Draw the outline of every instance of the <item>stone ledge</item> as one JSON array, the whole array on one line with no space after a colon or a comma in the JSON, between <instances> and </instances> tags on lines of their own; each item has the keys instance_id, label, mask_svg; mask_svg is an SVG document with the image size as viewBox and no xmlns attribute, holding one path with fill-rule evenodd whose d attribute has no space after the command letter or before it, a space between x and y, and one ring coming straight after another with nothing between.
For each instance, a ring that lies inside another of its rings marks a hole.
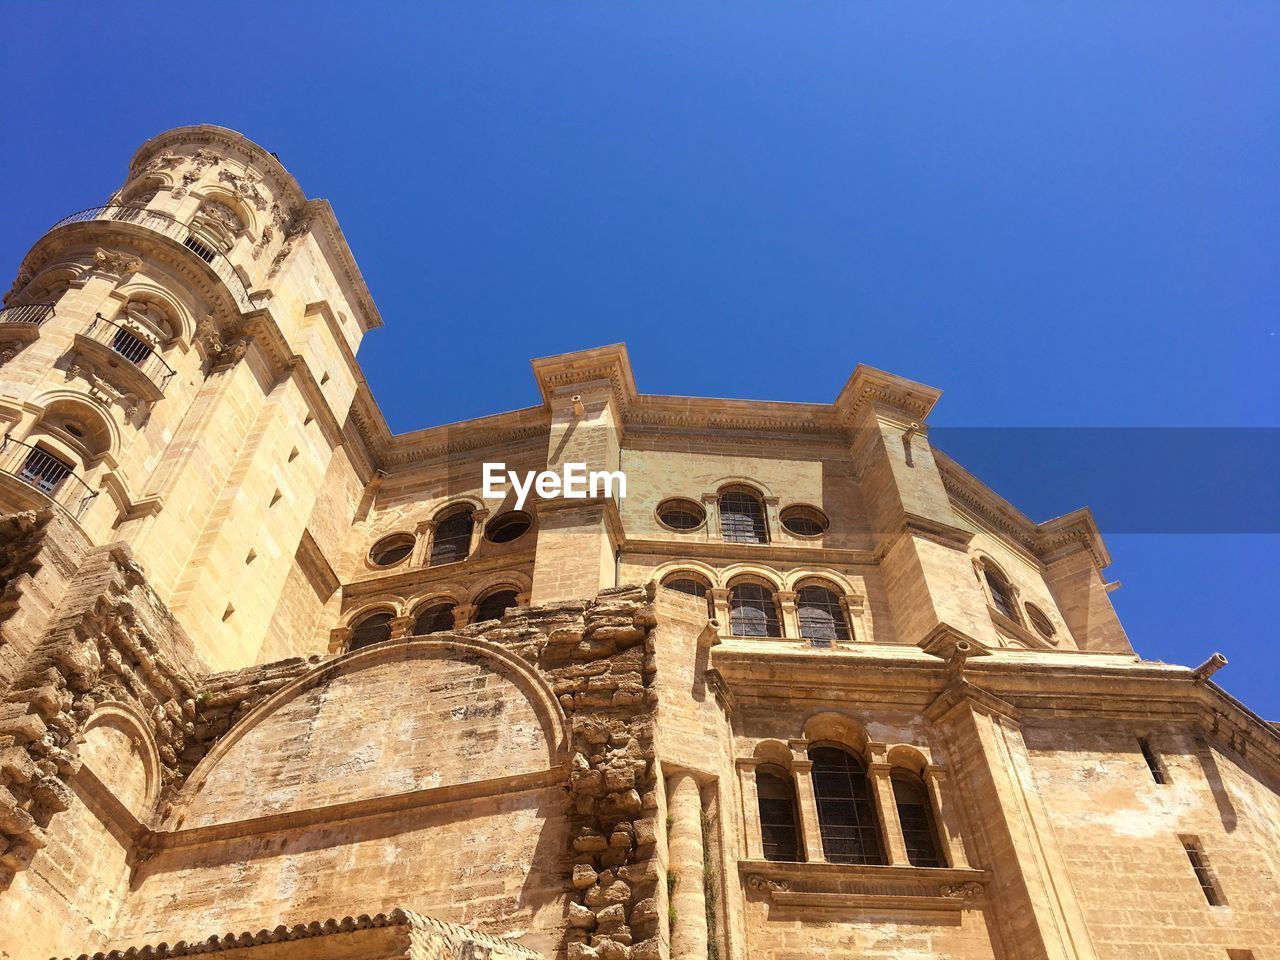
<instances>
[{"instance_id":1,"label":"stone ledge","mask_svg":"<svg viewBox=\"0 0 1280 960\"><path fill-rule=\"evenodd\" d=\"M906 911L950 912L983 908L989 874L982 870L926 867L742 860L737 867L748 897L756 896L767 899L774 910L831 910L843 912L876 910L897 912Z\"/></svg>"}]
</instances>

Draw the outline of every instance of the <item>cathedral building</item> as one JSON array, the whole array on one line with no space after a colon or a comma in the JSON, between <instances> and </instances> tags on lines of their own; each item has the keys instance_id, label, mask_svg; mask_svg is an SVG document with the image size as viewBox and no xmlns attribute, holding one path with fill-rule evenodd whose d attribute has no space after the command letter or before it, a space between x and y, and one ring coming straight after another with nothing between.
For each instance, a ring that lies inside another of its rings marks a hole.
<instances>
[{"instance_id":1,"label":"cathedral building","mask_svg":"<svg viewBox=\"0 0 1280 960\"><path fill-rule=\"evenodd\" d=\"M621 344L534 360L526 409L391 435L354 358L361 339L383 323L327 201L308 199L276 157L229 129L195 125L143 143L110 200L56 221L24 257L0 319L0 960L181 957L223 952L235 960L586 960L846 960L1278 960L1280 949L1280 735L1212 681L1220 655L1191 668L1141 658L1111 607L1107 549L1087 508L1043 523L1028 518L931 444L927 422L940 390L861 365L830 403L757 402L643 394ZM565 495L583 471L602 481Z\"/></svg>"}]
</instances>

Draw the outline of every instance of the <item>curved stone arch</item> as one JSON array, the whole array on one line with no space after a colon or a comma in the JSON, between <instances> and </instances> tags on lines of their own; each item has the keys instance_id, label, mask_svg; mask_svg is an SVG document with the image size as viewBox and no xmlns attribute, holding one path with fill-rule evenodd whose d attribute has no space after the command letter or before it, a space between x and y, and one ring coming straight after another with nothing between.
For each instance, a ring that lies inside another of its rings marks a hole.
<instances>
[{"instance_id":1,"label":"curved stone arch","mask_svg":"<svg viewBox=\"0 0 1280 960\"><path fill-rule=\"evenodd\" d=\"M752 758L761 762L779 766L788 771L792 770L793 753L790 746L781 740L773 739L764 739L757 742L751 753Z\"/></svg>"},{"instance_id":2,"label":"curved stone arch","mask_svg":"<svg viewBox=\"0 0 1280 960\"><path fill-rule=\"evenodd\" d=\"M460 506L469 506L472 513L486 509L482 499L469 495L462 495L449 498L431 512L430 519L433 523L444 519L446 515L457 511Z\"/></svg>"},{"instance_id":3,"label":"curved stone arch","mask_svg":"<svg viewBox=\"0 0 1280 960\"><path fill-rule=\"evenodd\" d=\"M869 759L867 746L869 739L865 726L862 722L845 713L836 711L817 711L806 718L803 727L803 736L812 746L827 743L847 749L865 762Z\"/></svg>"},{"instance_id":4,"label":"curved stone arch","mask_svg":"<svg viewBox=\"0 0 1280 960\"><path fill-rule=\"evenodd\" d=\"M731 587L734 581L744 578L753 578L765 581L775 592L784 590L784 576L774 568L762 564L745 562L733 564L725 568L721 573L722 580L725 587Z\"/></svg>"},{"instance_id":5,"label":"curved stone arch","mask_svg":"<svg viewBox=\"0 0 1280 960\"><path fill-rule=\"evenodd\" d=\"M651 577L655 581L661 586L662 581L678 573L687 572L696 574L706 579L712 588L722 587L721 572L705 562L689 559L669 561L655 568Z\"/></svg>"},{"instance_id":6,"label":"curved stone arch","mask_svg":"<svg viewBox=\"0 0 1280 960\"><path fill-rule=\"evenodd\" d=\"M834 589L835 593L856 597L865 597L863 593L854 587L847 577L840 573L826 568L803 567L787 571L783 576L786 590L797 590L802 586L812 583Z\"/></svg>"},{"instance_id":7,"label":"curved stone arch","mask_svg":"<svg viewBox=\"0 0 1280 960\"><path fill-rule=\"evenodd\" d=\"M892 767L908 770L922 777L925 771L931 764L931 759L922 748L913 744L899 743L889 747L885 757Z\"/></svg>"},{"instance_id":8,"label":"curved stone arch","mask_svg":"<svg viewBox=\"0 0 1280 960\"><path fill-rule=\"evenodd\" d=\"M142 809L131 811L141 820L146 812L154 809L162 784L162 766L157 746L146 719L137 708L125 702L109 700L100 702L75 739L82 749L90 733L96 728L110 726L125 734L138 749L138 754L143 766L145 781ZM101 775L94 771L100 781L109 772L104 770Z\"/></svg>"},{"instance_id":9,"label":"curved stone arch","mask_svg":"<svg viewBox=\"0 0 1280 960\"><path fill-rule=\"evenodd\" d=\"M170 171L154 170L131 178L113 198L114 202L122 204L135 203L137 195L148 190L171 192L177 185L177 181Z\"/></svg>"},{"instance_id":10,"label":"curved stone arch","mask_svg":"<svg viewBox=\"0 0 1280 960\"><path fill-rule=\"evenodd\" d=\"M96 449L81 439L60 430L52 437L77 453L88 470L105 460L112 468L116 463L116 454L122 449L123 437L118 422L101 400L87 393L67 388L56 388L43 392L30 403L38 412L28 432L27 437L39 431L44 435L49 435L47 426L42 427L46 417L61 409L69 408L80 416L88 416L96 423L108 439L103 449Z\"/></svg>"},{"instance_id":11,"label":"curved stone arch","mask_svg":"<svg viewBox=\"0 0 1280 960\"><path fill-rule=\"evenodd\" d=\"M188 343L194 338L196 325L195 318L196 308L194 304L186 302L165 285L152 277L133 273L110 294L110 298L119 302L119 309L123 310L128 303L135 300L158 303L171 320L174 327L170 341L177 340Z\"/></svg>"},{"instance_id":12,"label":"curved stone arch","mask_svg":"<svg viewBox=\"0 0 1280 960\"><path fill-rule=\"evenodd\" d=\"M200 204L196 211L197 215L206 202L213 201L225 204L239 217L243 226L241 234L248 235L251 239L261 235L259 218L249 204L238 194L215 182L206 181L191 187L190 196L199 200Z\"/></svg>"},{"instance_id":13,"label":"curved stone arch","mask_svg":"<svg viewBox=\"0 0 1280 960\"><path fill-rule=\"evenodd\" d=\"M531 579L525 574L513 571L498 572L482 577L471 583L468 593L468 602L473 605L496 588L507 587L514 590L519 595L527 597L531 591Z\"/></svg>"},{"instance_id":14,"label":"curved stone arch","mask_svg":"<svg viewBox=\"0 0 1280 960\"><path fill-rule=\"evenodd\" d=\"M36 271L17 293L19 298L28 302L36 301L43 302L40 289L50 287L56 284L65 284L64 288L56 293L47 295L60 299L68 290L84 287L85 274L90 270L85 259L71 259L47 265Z\"/></svg>"},{"instance_id":15,"label":"curved stone arch","mask_svg":"<svg viewBox=\"0 0 1280 960\"><path fill-rule=\"evenodd\" d=\"M772 490L765 484L757 479L739 475L726 475L712 482L711 487L718 499L726 490L737 487L745 488L752 491L762 499L774 497Z\"/></svg>"},{"instance_id":16,"label":"curved stone arch","mask_svg":"<svg viewBox=\"0 0 1280 960\"><path fill-rule=\"evenodd\" d=\"M975 573L980 575L983 568L988 567L992 568L1008 583L1012 586L1015 581L1009 574L1005 566L990 553L981 547L975 547L970 550L970 557L975 569Z\"/></svg>"},{"instance_id":17,"label":"curved stone arch","mask_svg":"<svg viewBox=\"0 0 1280 960\"><path fill-rule=\"evenodd\" d=\"M528 695L547 736L549 770L566 762L569 752L566 718L550 684L534 667L497 644L479 638L443 633L388 641L337 656L289 682L251 710L216 743L191 773L175 808L188 806L203 786L209 773L246 734L287 703L312 687L331 681L341 673L354 672L404 657L404 653L421 653L425 655L444 650L484 658L501 666Z\"/></svg>"},{"instance_id":18,"label":"curved stone arch","mask_svg":"<svg viewBox=\"0 0 1280 960\"><path fill-rule=\"evenodd\" d=\"M369 598L343 615L344 626L353 627L362 619L371 614L384 612L389 613L395 618L404 616L406 607L405 602L402 598L387 594Z\"/></svg>"},{"instance_id":19,"label":"curved stone arch","mask_svg":"<svg viewBox=\"0 0 1280 960\"><path fill-rule=\"evenodd\" d=\"M454 581L432 585L429 589L411 596L403 602L403 608L409 616L415 617L428 606L444 602L449 602L459 606L467 603L468 590L462 585Z\"/></svg>"}]
</instances>

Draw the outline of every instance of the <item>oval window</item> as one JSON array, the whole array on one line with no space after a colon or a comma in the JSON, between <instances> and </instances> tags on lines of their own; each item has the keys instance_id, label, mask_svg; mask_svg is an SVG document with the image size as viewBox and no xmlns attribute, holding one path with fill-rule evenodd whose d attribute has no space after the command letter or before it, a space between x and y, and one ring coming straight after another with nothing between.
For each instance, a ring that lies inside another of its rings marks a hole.
<instances>
[{"instance_id":1,"label":"oval window","mask_svg":"<svg viewBox=\"0 0 1280 960\"><path fill-rule=\"evenodd\" d=\"M695 529L701 526L705 519L705 512L701 505L691 500L679 498L673 498L665 501L658 506L657 511L658 518L663 525L671 529L679 531L687 531Z\"/></svg>"},{"instance_id":2,"label":"oval window","mask_svg":"<svg viewBox=\"0 0 1280 960\"><path fill-rule=\"evenodd\" d=\"M411 554L414 546L414 539L410 534L401 533L388 536L377 542L371 549L369 555L370 560L375 566L384 567L395 565L403 560Z\"/></svg>"},{"instance_id":3,"label":"oval window","mask_svg":"<svg viewBox=\"0 0 1280 960\"><path fill-rule=\"evenodd\" d=\"M791 534L803 537L816 537L828 530L829 520L823 512L814 506L790 506L781 512L781 520L783 527Z\"/></svg>"},{"instance_id":4,"label":"oval window","mask_svg":"<svg viewBox=\"0 0 1280 960\"><path fill-rule=\"evenodd\" d=\"M485 535L490 542L498 544L512 542L527 532L532 522L530 515L521 511L511 511L494 518L487 526Z\"/></svg>"},{"instance_id":5,"label":"oval window","mask_svg":"<svg viewBox=\"0 0 1280 960\"><path fill-rule=\"evenodd\" d=\"M1027 603L1025 606L1029 621L1037 632L1045 639L1051 639L1057 632L1045 613L1033 604Z\"/></svg>"}]
</instances>

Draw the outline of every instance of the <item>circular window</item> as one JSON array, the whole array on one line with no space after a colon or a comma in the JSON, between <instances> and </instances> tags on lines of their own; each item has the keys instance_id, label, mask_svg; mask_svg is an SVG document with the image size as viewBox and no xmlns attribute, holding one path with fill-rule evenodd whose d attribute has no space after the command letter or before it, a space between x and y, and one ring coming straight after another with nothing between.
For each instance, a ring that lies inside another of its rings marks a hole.
<instances>
[{"instance_id":1,"label":"circular window","mask_svg":"<svg viewBox=\"0 0 1280 960\"><path fill-rule=\"evenodd\" d=\"M510 511L499 516L490 521L486 528L485 535L490 542L497 543L506 543L516 540L530 528L532 521L529 515L521 511Z\"/></svg>"},{"instance_id":2,"label":"circular window","mask_svg":"<svg viewBox=\"0 0 1280 960\"><path fill-rule=\"evenodd\" d=\"M791 506L782 511L781 520L783 527L791 534L803 537L815 537L824 533L829 528L829 522L825 514L814 506Z\"/></svg>"},{"instance_id":3,"label":"circular window","mask_svg":"<svg viewBox=\"0 0 1280 960\"><path fill-rule=\"evenodd\" d=\"M78 421L72 420L65 420L62 425L64 430L71 435L78 438L83 438L85 435L85 429Z\"/></svg>"},{"instance_id":4,"label":"circular window","mask_svg":"<svg viewBox=\"0 0 1280 960\"><path fill-rule=\"evenodd\" d=\"M702 525L705 519L705 511L701 505L691 500L677 498L663 501L657 508L657 517L664 526L679 531L687 531L695 529Z\"/></svg>"},{"instance_id":5,"label":"circular window","mask_svg":"<svg viewBox=\"0 0 1280 960\"><path fill-rule=\"evenodd\" d=\"M391 566L403 560L412 553L414 545L414 539L410 534L401 533L388 536L377 542L370 551L369 558L374 565L382 567Z\"/></svg>"},{"instance_id":6,"label":"circular window","mask_svg":"<svg viewBox=\"0 0 1280 960\"><path fill-rule=\"evenodd\" d=\"M1033 604L1027 603L1025 607L1029 621L1038 633L1046 639L1051 639L1056 632L1055 628L1044 612Z\"/></svg>"}]
</instances>

